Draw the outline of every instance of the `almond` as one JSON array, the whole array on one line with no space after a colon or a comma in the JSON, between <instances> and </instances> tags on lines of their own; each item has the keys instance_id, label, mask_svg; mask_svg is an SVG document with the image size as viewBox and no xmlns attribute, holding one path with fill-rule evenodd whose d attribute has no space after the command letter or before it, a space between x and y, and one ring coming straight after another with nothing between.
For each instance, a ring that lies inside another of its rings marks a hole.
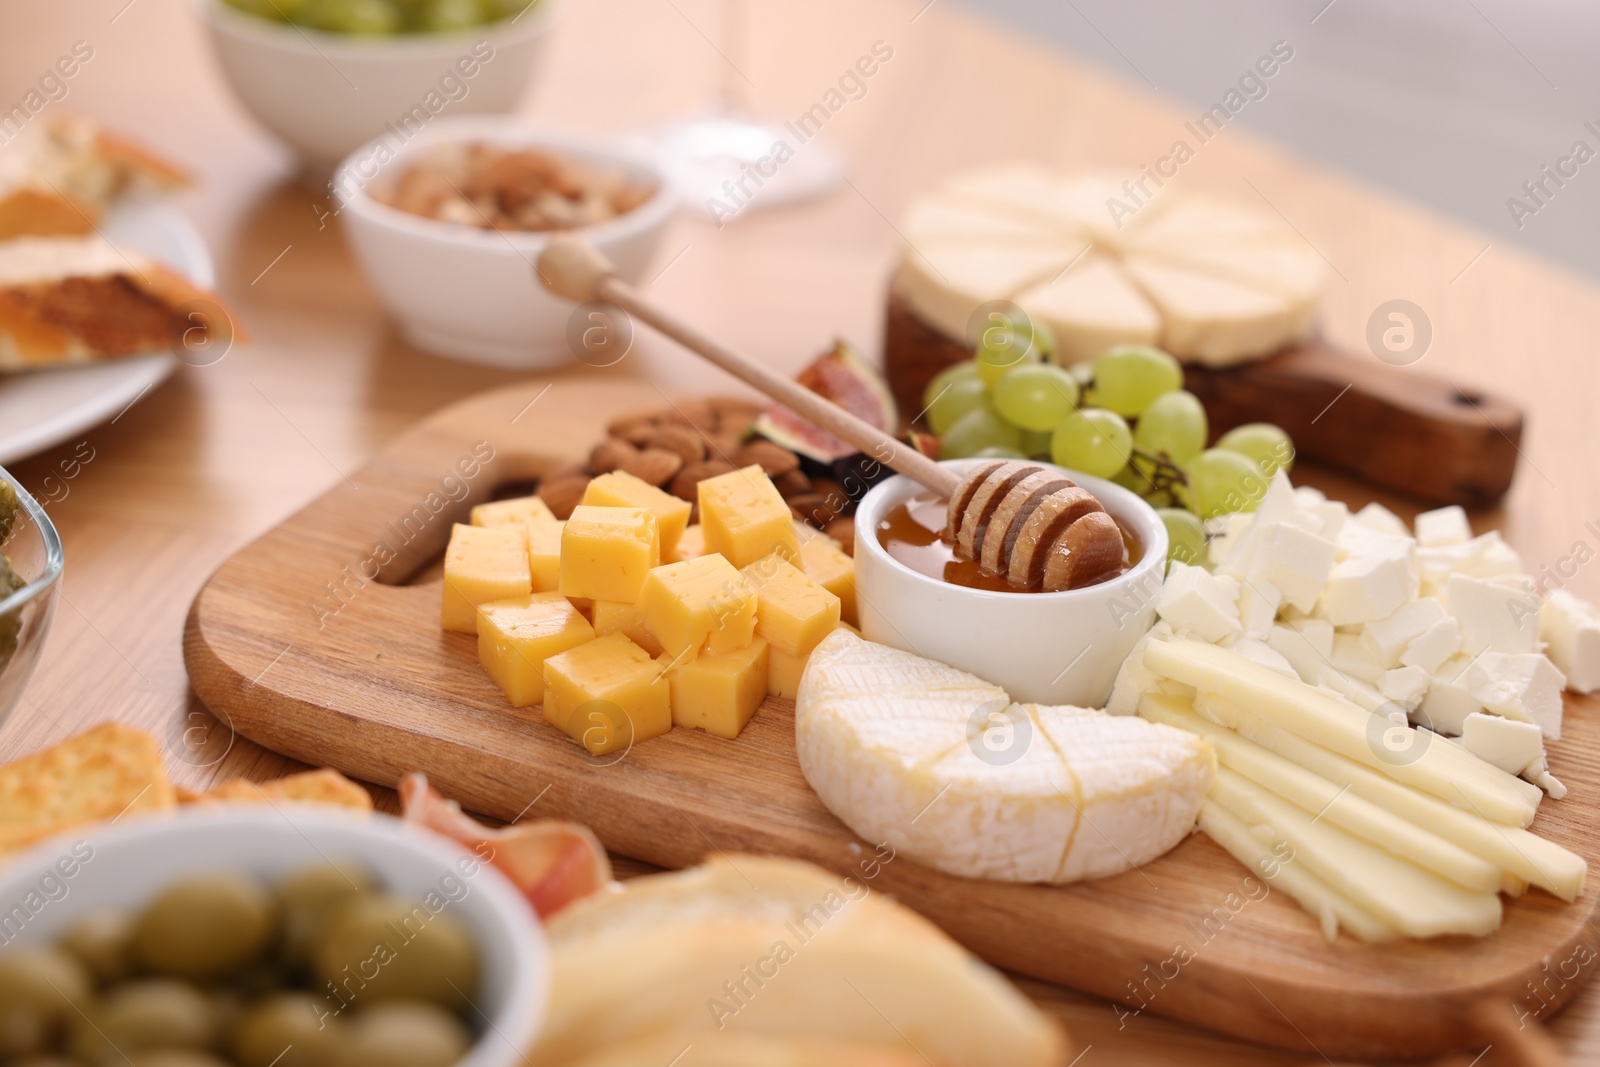
<instances>
[{"instance_id":1,"label":"almond","mask_svg":"<svg viewBox=\"0 0 1600 1067\"><path fill-rule=\"evenodd\" d=\"M711 433L717 431L719 420L710 403L705 400L686 400L675 405L665 413L667 422L700 430L706 433Z\"/></svg>"},{"instance_id":2,"label":"almond","mask_svg":"<svg viewBox=\"0 0 1600 1067\"><path fill-rule=\"evenodd\" d=\"M626 441L613 437L609 437L594 449L590 457L589 470L596 475L601 475L627 466L637 458L638 450Z\"/></svg>"},{"instance_id":3,"label":"almond","mask_svg":"<svg viewBox=\"0 0 1600 1067\"><path fill-rule=\"evenodd\" d=\"M565 520L569 518L574 508L579 504L591 479L585 475L567 475L562 477L546 479L539 485L538 494L559 520Z\"/></svg>"},{"instance_id":4,"label":"almond","mask_svg":"<svg viewBox=\"0 0 1600 1067\"><path fill-rule=\"evenodd\" d=\"M811 479L798 468L772 478L774 484L781 494L786 500L798 495L813 492L813 484Z\"/></svg>"},{"instance_id":5,"label":"almond","mask_svg":"<svg viewBox=\"0 0 1600 1067\"><path fill-rule=\"evenodd\" d=\"M625 416L613 421L608 428L608 434L613 437L625 439L629 439L631 433L636 430L655 426L662 421L661 412L647 412Z\"/></svg>"},{"instance_id":6,"label":"almond","mask_svg":"<svg viewBox=\"0 0 1600 1067\"><path fill-rule=\"evenodd\" d=\"M828 499L821 494L813 492L794 496L788 500L793 515L816 527L822 528L838 517L838 513Z\"/></svg>"},{"instance_id":7,"label":"almond","mask_svg":"<svg viewBox=\"0 0 1600 1067\"><path fill-rule=\"evenodd\" d=\"M653 486L661 487L671 482L684 466L683 459L676 453L665 449L650 447L639 451L629 463L623 465L621 469Z\"/></svg>"},{"instance_id":8,"label":"almond","mask_svg":"<svg viewBox=\"0 0 1600 1067\"><path fill-rule=\"evenodd\" d=\"M736 469L732 464L716 459L712 459L699 463L685 466L672 481L670 491L675 497L697 503L699 481L730 472Z\"/></svg>"},{"instance_id":9,"label":"almond","mask_svg":"<svg viewBox=\"0 0 1600 1067\"><path fill-rule=\"evenodd\" d=\"M759 439L746 443L732 458L735 464L739 466L759 465L771 477L776 477L798 469L800 462L798 457L792 452L770 441Z\"/></svg>"},{"instance_id":10,"label":"almond","mask_svg":"<svg viewBox=\"0 0 1600 1067\"><path fill-rule=\"evenodd\" d=\"M644 439L644 447L658 448L673 452L680 456L684 465L698 463L706 458L706 447L704 438L697 431L681 425L665 425L654 428Z\"/></svg>"}]
</instances>

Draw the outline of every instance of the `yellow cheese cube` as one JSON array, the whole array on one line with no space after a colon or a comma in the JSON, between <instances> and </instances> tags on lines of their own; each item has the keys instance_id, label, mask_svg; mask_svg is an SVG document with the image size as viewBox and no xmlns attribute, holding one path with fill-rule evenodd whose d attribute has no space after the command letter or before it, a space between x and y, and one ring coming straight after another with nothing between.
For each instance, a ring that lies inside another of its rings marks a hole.
<instances>
[{"instance_id":1,"label":"yellow cheese cube","mask_svg":"<svg viewBox=\"0 0 1600 1067\"><path fill-rule=\"evenodd\" d=\"M587 484L581 503L585 505L646 508L657 516L662 560L669 560L687 526L692 507L691 503L664 491L627 472L617 470L598 476Z\"/></svg>"},{"instance_id":2,"label":"yellow cheese cube","mask_svg":"<svg viewBox=\"0 0 1600 1067\"><path fill-rule=\"evenodd\" d=\"M716 656L705 655L668 671L674 725L700 728L718 737L735 739L757 710L768 691L768 643L759 637L742 649Z\"/></svg>"},{"instance_id":3,"label":"yellow cheese cube","mask_svg":"<svg viewBox=\"0 0 1600 1067\"><path fill-rule=\"evenodd\" d=\"M445 630L476 634L478 605L485 602L528 595L532 590L525 536L520 530L497 527L483 527L455 524L445 555L441 607L441 624Z\"/></svg>"},{"instance_id":4,"label":"yellow cheese cube","mask_svg":"<svg viewBox=\"0 0 1600 1067\"><path fill-rule=\"evenodd\" d=\"M648 628L675 663L687 662L702 653L718 655L749 645L754 633L757 597L738 570L720 555L712 554L679 563L663 565L651 571L637 602Z\"/></svg>"},{"instance_id":5,"label":"yellow cheese cube","mask_svg":"<svg viewBox=\"0 0 1600 1067\"><path fill-rule=\"evenodd\" d=\"M795 700L801 675L809 659L810 652L803 656L791 656L769 645L767 694L789 700Z\"/></svg>"},{"instance_id":6,"label":"yellow cheese cube","mask_svg":"<svg viewBox=\"0 0 1600 1067\"><path fill-rule=\"evenodd\" d=\"M659 526L654 512L644 508L578 505L562 530L559 588L564 596L634 603L650 570L660 564Z\"/></svg>"},{"instance_id":7,"label":"yellow cheese cube","mask_svg":"<svg viewBox=\"0 0 1600 1067\"><path fill-rule=\"evenodd\" d=\"M561 538L566 523L552 518L550 522L532 521L526 525L527 548L534 591L555 591L559 589Z\"/></svg>"},{"instance_id":8,"label":"yellow cheese cube","mask_svg":"<svg viewBox=\"0 0 1600 1067\"><path fill-rule=\"evenodd\" d=\"M698 485L699 512L706 551L723 554L735 567L745 567L775 552L790 560L798 555L799 547L791 512L778 490L759 465L745 468L702 481Z\"/></svg>"},{"instance_id":9,"label":"yellow cheese cube","mask_svg":"<svg viewBox=\"0 0 1600 1067\"><path fill-rule=\"evenodd\" d=\"M542 701L545 690L543 668L547 658L593 640L596 631L563 596L555 592L536 592L531 595L481 604L477 608L478 650L480 663L514 707L525 707Z\"/></svg>"},{"instance_id":10,"label":"yellow cheese cube","mask_svg":"<svg viewBox=\"0 0 1600 1067\"><path fill-rule=\"evenodd\" d=\"M705 554L703 529L698 523L687 527L671 553L663 552L663 563L681 562L701 556Z\"/></svg>"},{"instance_id":11,"label":"yellow cheese cube","mask_svg":"<svg viewBox=\"0 0 1600 1067\"><path fill-rule=\"evenodd\" d=\"M794 657L805 656L840 623L841 600L790 563L775 554L744 568L742 573L759 598L755 631L772 645L773 649Z\"/></svg>"},{"instance_id":12,"label":"yellow cheese cube","mask_svg":"<svg viewBox=\"0 0 1600 1067\"><path fill-rule=\"evenodd\" d=\"M609 634L551 657L544 663L544 717L586 748L591 755L603 755L667 733L672 725L669 684L660 666L644 650L620 634Z\"/></svg>"},{"instance_id":13,"label":"yellow cheese cube","mask_svg":"<svg viewBox=\"0 0 1600 1067\"><path fill-rule=\"evenodd\" d=\"M475 526L515 526L532 522L543 522L552 523L558 520L539 496L526 496L487 503L475 506L471 510L471 524Z\"/></svg>"},{"instance_id":14,"label":"yellow cheese cube","mask_svg":"<svg viewBox=\"0 0 1600 1067\"><path fill-rule=\"evenodd\" d=\"M661 655L663 649L659 642L646 626L643 615L637 604L602 600L593 601L592 610L593 627L597 635L621 633L637 644L653 657Z\"/></svg>"},{"instance_id":15,"label":"yellow cheese cube","mask_svg":"<svg viewBox=\"0 0 1600 1067\"><path fill-rule=\"evenodd\" d=\"M841 620L854 625L857 621L854 564L852 559L835 540L819 533L813 538L802 541L800 549L800 566L806 575L841 599Z\"/></svg>"}]
</instances>

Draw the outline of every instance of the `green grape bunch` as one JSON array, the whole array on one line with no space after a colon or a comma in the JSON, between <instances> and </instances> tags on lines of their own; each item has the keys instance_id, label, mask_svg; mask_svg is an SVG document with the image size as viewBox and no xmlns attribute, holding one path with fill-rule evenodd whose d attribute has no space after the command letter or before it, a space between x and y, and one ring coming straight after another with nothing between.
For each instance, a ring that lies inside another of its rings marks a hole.
<instances>
[{"instance_id":1,"label":"green grape bunch","mask_svg":"<svg viewBox=\"0 0 1600 1067\"><path fill-rule=\"evenodd\" d=\"M1200 398L1185 389L1181 363L1167 352L1148 345L1119 345L1084 363L1062 367L1051 331L1012 305L996 302L980 308L971 329L975 357L948 367L931 381L924 395L924 420L940 441L940 458L992 457L1049 459L1057 465L1109 480L1139 495L1156 508L1169 534L1169 559L1203 564L1206 547L1206 519L1255 510L1276 472L1292 467L1295 447L1281 427L1256 422L1233 428L1211 443L1208 417Z\"/></svg>"},{"instance_id":2,"label":"green grape bunch","mask_svg":"<svg viewBox=\"0 0 1600 1067\"><path fill-rule=\"evenodd\" d=\"M233 8L262 18L326 32L366 36L383 36L407 33L447 32L466 29L515 16L544 0L224 0Z\"/></svg>"}]
</instances>

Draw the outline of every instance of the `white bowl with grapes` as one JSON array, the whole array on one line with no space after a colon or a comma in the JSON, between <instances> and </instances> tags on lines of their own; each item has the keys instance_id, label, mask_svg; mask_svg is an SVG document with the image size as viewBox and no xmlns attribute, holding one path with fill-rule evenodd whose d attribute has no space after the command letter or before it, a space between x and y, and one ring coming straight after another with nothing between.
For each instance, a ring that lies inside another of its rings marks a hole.
<instances>
[{"instance_id":1,"label":"white bowl with grapes","mask_svg":"<svg viewBox=\"0 0 1600 1067\"><path fill-rule=\"evenodd\" d=\"M510 112L515 110L539 65L540 53L559 8L558 0L191 0L207 27L226 80L242 103L261 124L294 149L310 171L323 175L357 147L386 134L396 151L439 116Z\"/></svg>"}]
</instances>

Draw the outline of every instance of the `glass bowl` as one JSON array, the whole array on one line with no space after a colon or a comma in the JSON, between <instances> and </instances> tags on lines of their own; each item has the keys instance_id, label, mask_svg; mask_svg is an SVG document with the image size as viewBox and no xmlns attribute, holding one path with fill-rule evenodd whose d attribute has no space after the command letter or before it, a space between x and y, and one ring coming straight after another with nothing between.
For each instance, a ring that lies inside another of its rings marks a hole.
<instances>
[{"instance_id":1,"label":"glass bowl","mask_svg":"<svg viewBox=\"0 0 1600 1067\"><path fill-rule=\"evenodd\" d=\"M1 466L0 481L7 482L15 489L20 505L9 533L0 545L0 552L10 558L11 568L27 583L0 601L0 722L4 722L18 702L36 664L51 621L64 561L63 547L55 527L40 504Z\"/></svg>"}]
</instances>

